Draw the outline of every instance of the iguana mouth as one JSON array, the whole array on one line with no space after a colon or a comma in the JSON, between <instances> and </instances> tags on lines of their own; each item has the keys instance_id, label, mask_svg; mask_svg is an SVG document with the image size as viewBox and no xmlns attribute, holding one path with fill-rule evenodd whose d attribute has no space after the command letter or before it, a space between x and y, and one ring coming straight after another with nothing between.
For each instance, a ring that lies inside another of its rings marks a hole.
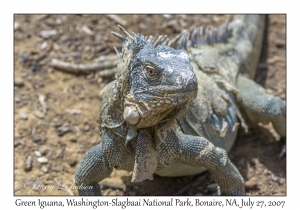
<instances>
[{"instance_id":1,"label":"iguana mouth","mask_svg":"<svg viewBox=\"0 0 300 210\"><path fill-rule=\"evenodd\" d=\"M147 94L155 96L165 96L174 97L187 94L190 93L192 93L198 90L198 89L196 86L195 88L188 90L174 89L165 91L167 90L163 88L162 88L150 90L145 90L135 91L134 95L143 94Z\"/></svg>"},{"instance_id":2,"label":"iguana mouth","mask_svg":"<svg viewBox=\"0 0 300 210\"><path fill-rule=\"evenodd\" d=\"M197 94L197 87L193 90L184 91L178 92L164 92L144 91L139 91L138 95L147 95L148 99L144 99L143 104L147 107L164 107L177 106L187 102L190 102L196 98Z\"/></svg>"}]
</instances>

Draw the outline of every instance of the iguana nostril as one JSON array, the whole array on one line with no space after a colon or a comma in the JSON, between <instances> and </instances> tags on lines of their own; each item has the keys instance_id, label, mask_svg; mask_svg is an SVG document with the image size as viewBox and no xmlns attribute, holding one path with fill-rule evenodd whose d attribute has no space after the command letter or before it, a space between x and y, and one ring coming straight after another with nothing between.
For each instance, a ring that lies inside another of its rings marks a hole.
<instances>
[{"instance_id":1,"label":"iguana nostril","mask_svg":"<svg viewBox=\"0 0 300 210\"><path fill-rule=\"evenodd\" d=\"M198 85L197 80L193 79L195 78L190 78L189 80L188 78L186 85L186 89L191 90L195 90L196 89Z\"/></svg>"},{"instance_id":2,"label":"iguana nostril","mask_svg":"<svg viewBox=\"0 0 300 210\"><path fill-rule=\"evenodd\" d=\"M180 85L182 85L183 81L182 75L181 77L180 75L177 79L177 83Z\"/></svg>"}]
</instances>

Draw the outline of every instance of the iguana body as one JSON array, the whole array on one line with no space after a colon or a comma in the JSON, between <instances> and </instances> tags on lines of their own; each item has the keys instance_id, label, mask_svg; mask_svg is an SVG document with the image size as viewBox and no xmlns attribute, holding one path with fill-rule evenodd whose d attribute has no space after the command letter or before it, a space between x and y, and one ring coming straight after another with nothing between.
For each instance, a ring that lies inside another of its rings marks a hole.
<instances>
[{"instance_id":1,"label":"iguana body","mask_svg":"<svg viewBox=\"0 0 300 210\"><path fill-rule=\"evenodd\" d=\"M190 36L186 31L165 46L161 37L147 39L139 35L130 36L122 27L126 37L112 33L122 41L122 54L117 52L120 61L118 67L119 71L115 81L107 85L103 91L103 100L100 113L100 127L102 142L89 150L84 156L76 172L75 184L87 188L79 190L79 195L100 195L99 182L109 176L113 169L119 169L133 171L132 181L140 182L146 179L151 179L154 173L163 176L179 176L197 174L209 169L213 178L220 187L223 194L230 195L244 195L244 180L236 168L230 161L227 154L235 140L239 123L247 130L243 117L253 123L261 122L265 123L272 122L278 133L285 137L285 102L274 96L267 94L264 89L252 81L261 50L264 25L264 17L259 15L235 16L232 23L221 26L218 30L212 29L205 31L201 28L194 30Z\"/></svg>"}]
</instances>

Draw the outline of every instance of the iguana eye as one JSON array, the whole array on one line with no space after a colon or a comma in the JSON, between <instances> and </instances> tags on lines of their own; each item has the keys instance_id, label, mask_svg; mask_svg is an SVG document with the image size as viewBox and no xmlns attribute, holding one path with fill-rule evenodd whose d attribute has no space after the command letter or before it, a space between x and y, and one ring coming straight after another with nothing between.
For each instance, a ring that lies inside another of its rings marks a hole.
<instances>
[{"instance_id":1,"label":"iguana eye","mask_svg":"<svg viewBox=\"0 0 300 210\"><path fill-rule=\"evenodd\" d=\"M148 78L152 79L156 79L158 75L158 73L156 69L150 65L146 65L144 68L145 73Z\"/></svg>"}]
</instances>

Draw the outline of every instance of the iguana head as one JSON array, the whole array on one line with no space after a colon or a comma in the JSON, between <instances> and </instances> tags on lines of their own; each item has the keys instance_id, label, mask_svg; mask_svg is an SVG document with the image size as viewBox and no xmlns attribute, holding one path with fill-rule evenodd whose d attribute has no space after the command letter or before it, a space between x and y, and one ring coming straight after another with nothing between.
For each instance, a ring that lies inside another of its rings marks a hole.
<instances>
[{"instance_id":1,"label":"iguana head","mask_svg":"<svg viewBox=\"0 0 300 210\"><path fill-rule=\"evenodd\" d=\"M162 36L155 40L152 36L148 39L137 34L132 36L123 29L127 36L126 38L113 32L122 42L122 54L117 52L120 60L118 67L120 72L117 76L117 84L119 91L123 91L124 120L140 128L149 127L155 125L162 120L175 109L180 109L189 104L196 97L198 84L190 62L188 53L184 50L177 50L165 45L159 45L162 40Z\"/></svg>"}]
</instances>

